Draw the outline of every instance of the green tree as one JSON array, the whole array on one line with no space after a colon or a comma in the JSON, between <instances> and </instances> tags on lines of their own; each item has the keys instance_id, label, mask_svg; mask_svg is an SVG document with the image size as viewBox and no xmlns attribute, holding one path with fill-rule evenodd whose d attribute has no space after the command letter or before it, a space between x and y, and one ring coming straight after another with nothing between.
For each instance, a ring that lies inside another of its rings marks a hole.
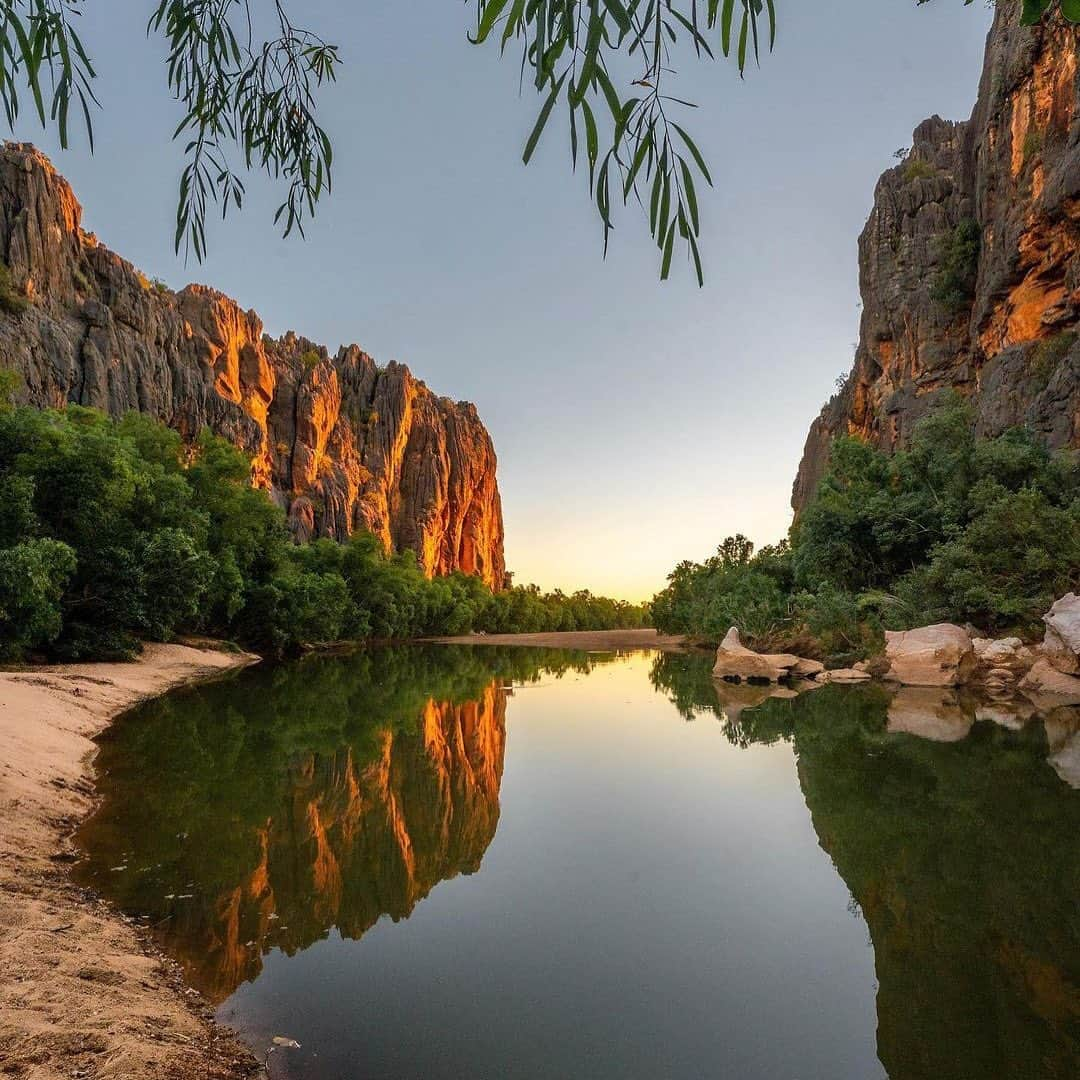
<instances>
[{"instance_id":1,"label":"green tree","mask_svg":"<svg viewBox=\"0 0 1080 1080\"><path fill-rule=\"evenodd\" d=\"M51 644L62 630L61 600L64 590L76 567L75 553L67 545L51 539L32 539L0 551L0 656L7 658L17 657L25 651Z\"/></svg>"}]
</instances>

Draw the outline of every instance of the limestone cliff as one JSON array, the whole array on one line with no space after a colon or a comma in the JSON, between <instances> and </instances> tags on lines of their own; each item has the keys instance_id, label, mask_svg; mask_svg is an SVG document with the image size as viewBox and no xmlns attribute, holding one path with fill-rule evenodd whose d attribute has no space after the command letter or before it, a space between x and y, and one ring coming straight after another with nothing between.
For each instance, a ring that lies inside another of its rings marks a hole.
<instances>
[{"instance_id":1,"label":"limestone cliff","mask_svg":"<svg viewBox=\"0 0 1080 1080\"><path fill-rule=\"evenodd\" d=\"M1080 80L1077 62L1080 32L1058 14L1037 28L1019 26L1020 0L1001 0L990 32L977 103L969 121L956 123L934 117L918 127L907 159L880 178L871 215L859 242L860 284L863 302L860 340L851 374L811 427L792 495L796 512L806 505L824 471L829 443L839 434L858 434L891 451L905 442L916 422L940 393L954 387L973 402L980 434L993 435L1014 424L1026 424L1052 447L1080 445L1080 208Z\"/></svg>"},{"instance_id":2,"label":"limestone cliff","mask_svg":"<svg viewBox=\"0 0 1080 1080\"><path fill-rule=\"evenodd\" d=\"M299 540L321 535L342 539L361 527L379 535L388 551L414 550L428 575L461 569L500 589L504 580L503 529L493 444L473 405L436 396L405 367L392 362L383 369L353 344L334 353L291 333L276 341L265 335L259 316L212 289L193 284L177 294L153 282L81 229L81 208L68 184L39 152L26 145L8 144L0 153L0 252L11 280L0 302L0 358L23 375L26 400L40 407L77 403L101 408L116 416L133 409L155 415L191 439L207 426L241 448L252 457L252 479L287 511L290 527Z\"/></svg>"}]
</instances>

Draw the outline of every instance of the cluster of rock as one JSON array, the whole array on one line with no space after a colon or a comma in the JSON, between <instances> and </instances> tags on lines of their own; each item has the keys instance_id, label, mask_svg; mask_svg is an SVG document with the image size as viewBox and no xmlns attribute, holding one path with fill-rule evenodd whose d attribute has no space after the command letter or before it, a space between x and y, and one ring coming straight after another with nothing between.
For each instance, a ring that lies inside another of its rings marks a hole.
<instances>
[{"instance_id":1,"label":"cluster of rock","mask_svg":"<svg viewBox=\"0 0 1080 1080\"><path fill-rule=\"evenodd\" d=\"M801 680L816 685L823 685L830 682L849 683L868 681L872 677L863 663L849 669L826 670L824 663L792 654L766 654L753 651L743 645L737 628L732 626L719 647L713 671L714 678L732 682L752 682L776 684L789 679Z\"/></svg>"},{"instance_id":2,"label":"cluster of rock","mask_svg":"<svg viewBox=\"0 0 1080 1080\"><path fill-rule=\"evenodd\" d=\"M291 531L299 541L322 535L342 540L361 528L377 535L388 551L413 550L428 575L463 570L497 589L504 585L503 524L493 444L473 404L438 396L401 364L378 365L355 344L333 351L290 332L277 340L265 334L260 317L214 289L193 284L178 292L151 280L81 227L82 210L69 184L33 146L7 143L0 152L0 257L7 271L0 280L0 358L22 376L22 401L41 408L85 404L118 416L133 410L155 416L191 440L207 427L244 451L252 459L252 480L286 511Z\"/></svg>"},{"instance_id":3,"label":"cluster of rock","mask_svg":"<svg viewBox=\"0 0 1080 1080\"><path fill-rule=\"evenodd\" d=\"M1046 625L1044 642L1031 648L1014 636L1000 639L973 638L967 629L951 624L939 624L886 634L884 678L907 687L952 687L977 683L991 696L1011 696L1018 688L1028 696L1053 698L1057 704L1080 705L1080 597L1071 592L1057 601L1043 618ZM732 627L718 648L713 676L726 681L776 683L789 679L813 680L816 684L865 682L872 678L868 664L860 663L848 668L827 671L823 663L791 654L762 654L743 646L737 628Z\"/></svg>"},{"instance_id":4,"label":"cluster of rock","mask_svg":"<svg viewBox=\"0 0 1080 1080\"><path fill-rule=\"evenodd\" d=\"M1067 783L1080 788L1080 693L1080 596L1071 592L1058 600L1045 615L1044 641L1031 647L1015 637L996 639L973 637L964 627L942 623L900 632L886 632L886 655L872 668L896 688L888 704L887 731L910 734L940 743L964 740L976 721L988 721L1017 730L1038 714L1046 726L1050 764ZM827 671L821 663L789 654L760 654L743 646L736 628L731 629L718 649L714 672L718 694L729 720L771 698L794 698L801 692L829 683L857 683L871 681L870 665L860 663L851 668Z\"/></svg>"},{"instance_id":5,"label":"cluster of rock","mask_svg":"<svg viewBox=\"0 0 1080 1080\"><path fill-rule=\"evenodd\" d=\"M862 319L854 365L840 392L826 405L810 430L792 497L797 512L808 504L827 466L829 446L837 435L855 434L889 452L906 444L916 423L945 391L956 389L972 403L980 435L993 436L1014 425L1025 425L1052 448L1080 445L1080 129L1080 70L1077 29L1058 13L1034 27L1020 26L1020 0L1000 0L988 40L977 104L969 121L954 123L935 117L919 125L908 157L880 177L869 220L858 244ZM940 286L948 280L950 251L958 234L978 238L965 281L943 300Z\"/></svg>"}]
</instances>

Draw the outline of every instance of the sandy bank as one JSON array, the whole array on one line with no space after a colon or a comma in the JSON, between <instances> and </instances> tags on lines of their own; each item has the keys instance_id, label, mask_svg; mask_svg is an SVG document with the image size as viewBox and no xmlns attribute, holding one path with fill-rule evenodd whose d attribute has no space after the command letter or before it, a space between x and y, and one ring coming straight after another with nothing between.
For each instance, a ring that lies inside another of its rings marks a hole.
<instances>
[{"instance_id":1,"label":"sandy bank","mask_svg":"<svg viewBox=\"0 0 1080 1080\"><path fill-rule=\"evenodd\" d=\"M435 643L446 644L494 645L576 649L592 651L613 651L627 649L654 649L664 651L681 651L685 646L685 639L680 636L663 635L652 629L621 630L512 634L468 635L428 639Z\"/></svg>"},{"instance_id":2,"label":"sandy bank","mask_svg":"<svg viewBox=\"0 0 1080 1080\"><path fill-rule=\"evenodd\" d=\"M173 645L150 645L137 662L49 667L0 674L0 1074L35 1080L78 1077L186 1080L250 1075L251 1057L210 1022L211 1014L193 991L186 990L175 966L158 955L141 929L71 882L67 869L75 855L69 836L93 805L92 763L95 747L91 740L121 711L179 685L213 677L254 662L256 657Z\"/></svg>"}]
</instances>

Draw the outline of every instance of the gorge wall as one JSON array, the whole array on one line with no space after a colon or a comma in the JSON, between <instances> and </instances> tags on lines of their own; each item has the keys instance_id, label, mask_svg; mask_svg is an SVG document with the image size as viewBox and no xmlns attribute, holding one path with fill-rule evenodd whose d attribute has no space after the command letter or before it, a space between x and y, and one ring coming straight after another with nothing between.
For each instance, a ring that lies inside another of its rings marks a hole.
<instances>
[{"instance_id":1,"label":"gorge wall","mask_svg":"<svg viewBox=\"0 0 1080 1080\"><path fill-rule=\"evenodd\" d=\"M1027 425L1052 448L1080 445L1080 194L1080 31L1057 14L1038 27L1020 27L1020 0L1000 0L989 36L977 102L968 122L948 122L935 117L918 126L906 159L880 177L870 218L859 240L860 285L863 303L860 337L852 372L811 427L792 495L796 512L807 504L824 472L832 438L854 433L890 451L904 444L916 422L943 392L954 387L973 403L980 435L994 435L1013 425Z\"/></svg>"},{"instance_id":2,"label":"gorge wall","mask_svg":"<svg viewBox=\"0 0 1080 1080\"><path fill-rule=\"evenodd\" d=\"M429 576L458 570L477 575L496 590L504 584L503 527L493 444L473 405L437 396L396 362L381 368L354 344L334 353L291 332L276 341L264 334L260 318L217 291L194 284L177 293L152 281L81 228L81 208L71 189L46 158L29 145L7 144L0 153L0 253L10 275L0 296L0 363L21 373L24 400L41 408L75 403L97 407L117 416L133 409L154 415L191 440L205 427L229 439L252 458L252 480L285 509L293 536L346 538L357 529L370 530L393 552L412 549Z\"/></svg>"}]
</instances>

